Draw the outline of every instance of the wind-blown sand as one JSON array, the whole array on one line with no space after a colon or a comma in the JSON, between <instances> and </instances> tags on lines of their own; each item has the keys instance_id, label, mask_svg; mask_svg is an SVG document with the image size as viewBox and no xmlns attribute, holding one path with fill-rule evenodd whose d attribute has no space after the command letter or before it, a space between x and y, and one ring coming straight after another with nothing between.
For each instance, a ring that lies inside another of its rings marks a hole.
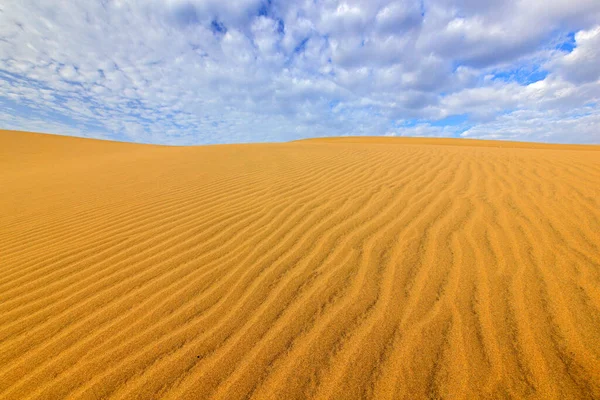
<instances>
[{"instance_id":1,"label":"wind-blown sand","mask_svg":"<svg viewBox=\"0 0 600 400\"><path fill-rule=\"evenodd\" d=\"M600 147L543 145L449 139L353 138L310 140L278 144L177 147L137 145L2 130L0 134L0 399L111 398L227 399L364 398L600 398Z\"/></svg>"}]
</instances>

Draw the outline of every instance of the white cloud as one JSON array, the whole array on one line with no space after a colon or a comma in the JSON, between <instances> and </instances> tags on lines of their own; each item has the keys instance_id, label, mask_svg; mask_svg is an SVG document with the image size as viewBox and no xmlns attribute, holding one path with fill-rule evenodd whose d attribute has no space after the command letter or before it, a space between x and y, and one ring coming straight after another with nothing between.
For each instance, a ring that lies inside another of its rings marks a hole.
<instances>
[{"instance_id":1,"label":"white cloud","mask_svg":"<svg viewBox=\"0 0 600 400\"><path fill-rule=\"evenodd\" d=\"M561 54L549 63L550 68L556 70L557 74L574 83L584 83L597 81L600 77L600 25L591 29L579 31L575 36L575 41L577 46L572 52L565 54Z\"/></svg>"},{"instance_id":2,"label":"white cloud","mask_svg":"<svg viewBox=\"0 0 600 400\"><path fill-rule=\"evenodd\" d=\"M86 0L56 3L49 0L19 0L0 7L0 127L32 129L47 119L47 128L40 130L165 143L202 143L287 140L302 137L352 134L457 135L551 141L598 142L597 110L600 96L600 25L600 3L594 0L512 1L437 0L361 1L165 0ZM468 115L467 121L444 127L434 121L457 115ZM555 49L575 31L573 49Z\"/></svg>"},{"instance_id":3,"label":"white cloud","mask_svg":"<svg viewBox=\"0 0 600 400\"><path fill-rule=\"evenodd\" d=\"M501 116L491 122L478 125L463 132L460 136L490 139L558 142L569 143L600 143L600 112L596 109L589 106L566 113L560 113L553 111L536 111L524 110Z\"/></svg>"}]
</instances>

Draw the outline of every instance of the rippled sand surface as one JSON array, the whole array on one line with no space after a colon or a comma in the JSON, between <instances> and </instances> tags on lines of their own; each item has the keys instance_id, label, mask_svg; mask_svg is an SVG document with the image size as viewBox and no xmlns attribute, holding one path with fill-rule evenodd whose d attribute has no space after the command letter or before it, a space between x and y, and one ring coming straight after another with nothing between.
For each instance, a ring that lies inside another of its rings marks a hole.
<instances>
[{"instance_id":1,"label":"rippled sand surface","mask_svg":"<svg viewBox=\"0 0 600 400\"><path fill-rule=\"evenodd\" d=\"M277 144L177 147L137 145L0 130L0 399L96 399L100 398L255 399L600 398L600 148L449 139L351 138L310 140Z\"/></svg>"}]
</instances>

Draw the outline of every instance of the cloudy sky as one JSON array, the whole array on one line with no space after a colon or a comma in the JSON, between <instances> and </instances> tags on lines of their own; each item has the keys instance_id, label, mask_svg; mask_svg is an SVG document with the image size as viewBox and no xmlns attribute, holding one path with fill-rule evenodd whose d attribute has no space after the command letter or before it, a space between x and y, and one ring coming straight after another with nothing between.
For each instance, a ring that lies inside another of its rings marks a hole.
<instances>
[{"instance_id":1,"label":"cloudy sky","mask_svg":"<svg viewBox=\"0 0 600 400\"><path fill-rule=\"evenodd\" d=\"M435 0L371 1L197 0L7 0L0 2L0 128L28 130L150 143L193 144L291 140L304 137L353 135L440 136L574 143L600 143L600 0Z\"/></svg>"}]
</instances>

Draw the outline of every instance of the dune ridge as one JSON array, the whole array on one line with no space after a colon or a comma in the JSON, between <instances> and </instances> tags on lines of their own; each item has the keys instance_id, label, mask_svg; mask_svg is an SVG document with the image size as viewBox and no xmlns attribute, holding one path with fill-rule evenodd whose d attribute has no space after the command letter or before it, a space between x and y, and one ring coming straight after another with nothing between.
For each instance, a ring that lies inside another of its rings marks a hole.
<instances>
[{"instance_id":1,"label":"dune ridge","mask_svg":"<svg viewBox=\"0 0 600 400\"><path fill-rule=\"evenodd\" d=\"M217 399L492 398L600 398L600 146L526 144L450 139L382 138L326 138L285 143L183 147L150 146L0 130L0 399L115 398Z\"/></svg>"}]
</instances>

